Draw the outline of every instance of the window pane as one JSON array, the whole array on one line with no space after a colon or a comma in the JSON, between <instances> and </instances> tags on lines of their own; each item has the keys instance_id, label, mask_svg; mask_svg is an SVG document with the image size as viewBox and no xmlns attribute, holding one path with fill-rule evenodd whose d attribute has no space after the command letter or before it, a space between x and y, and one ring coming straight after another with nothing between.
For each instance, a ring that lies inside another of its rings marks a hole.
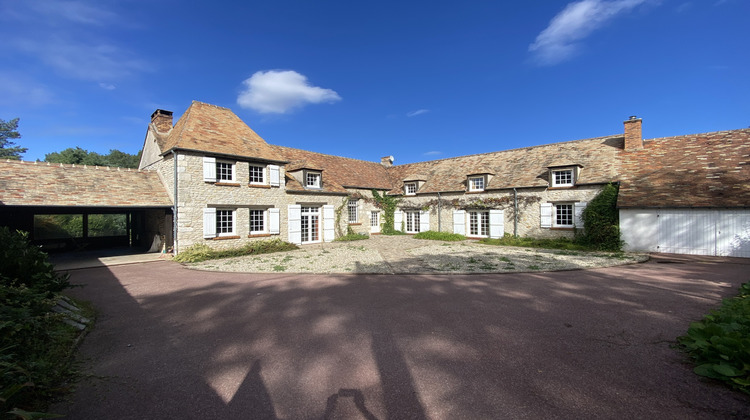
<instances>
[{"instance_id":1,"label":"window pane","mask_svg":"<svg viewBox=\"0 0 750 420\"><path fill-rule=\"evenodd\" d=\"M573 174L572 170L564 170L562 171L553 171L554 179L554 185L573 185Z\"/></svg>"},{"instance_id":2,"label":"window pane","mask_svg":"<svg viewBox=\"0 0 750 420\"><path fill-rule=\"evenodd\" d=\"M250 229L251 233L263 232L265 231L264 216L265 210L250 210Z\"/></svg>"},{"instance_id":3,"label":"window pane","mask_svg":"<svg viewBox=\"0 0 750 420\"><path fill-rule=\"evenodd\" d=\"M561 226L573 225L573 204L562 204L555 206L555 213L556 225Z\"/></svg>"},{"instance_id":4,"label":"window pane","mask_svg":"<svg viewBox=\"0 0 750 420\"><path fill-rule=\"evenodd\" d=\"M91 237L116 236L127 236L127 214L90 214L88 217L88 236Z\"/></svg>"},{"instance_id":5,"label":"window pane","mask_svg":"<svg viewBox=\"0 0 750 420\"><path fill-rule=\"evenodd\" d=\"M229 163L221 162L217 162L216 165L217 181L233 181L233 165Z\"/></svg>"},{"instance_id":6,"label":"window pane","mask_svg":"<svg viewBox=\"0 0 750 420\"><path fill-rule=\"evenodd\" d=\"M79 214L38 214L34 216L34 230L33 235L34 239L54 239L77 238L83 237L83 215Z\"/></svg>"},{"instance_id":7,"label":"window pane","mask_svg":"<svg viewBox=\"0 0 750 420\"><path fill-rule=\"evenodd\" d=\"M250 165L249 170L250 168L250 183L254 183L263 184L264 182L264 167L260 166L258 166Z\"/></svg>"},{"instance_id":8,"label":"window pane","mask_svg":"<svg viewBox=\"0 0 750 420\"><path fill-rule=\"evenodd\" d=\"M348 219L349 223L356 223L358 222L357 201L355 200L350 200L348 204Z\"/></svg>"},{"instance_id":9,"label":"window pane","mask_svg":"<svg viewBox=\"0 0 750 420\"><path fill-rule=\"evenodd\" d=\"M217 234L229 234L233 233L233 210L217 210L216 214L217 226Z\"/></svg>"}]
</instances>

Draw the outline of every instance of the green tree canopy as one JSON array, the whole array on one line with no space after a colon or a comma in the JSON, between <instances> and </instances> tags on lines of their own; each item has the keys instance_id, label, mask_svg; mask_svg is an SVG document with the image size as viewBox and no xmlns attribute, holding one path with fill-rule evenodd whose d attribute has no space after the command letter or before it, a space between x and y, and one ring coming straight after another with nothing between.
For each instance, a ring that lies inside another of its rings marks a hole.
<instances>
[{"instance_id":1,"label":"green tree canopy","mask_svg":"<svg viewBox=\"0 0 750 420\"><path fill-rule=\"evenodd\" d=\"M97 166L107 166L127 168L137 168L140 160L140 152L137 154L129 154L115 149L111 149L108 155L104 155L94 152L90 152L79 147L65 149L59 152L49 153L45 155L45 162L69 164L77 164Z\"/></svg>"},{"instance_id":2,"label":"green tree canopy","mask_svg":"<svg viewBox=\"0 0 750 420\"><path fill-rule=\"evenodd\" d=\"M0 159L7 159L20 160L22 154L26 152L27 148L18 146L14 146L15 142L9 141L12 139L17 139L21 137L20 133L17 131L18 127L19 118L17 118L7 121L0 119Z\"/></svg>"}]
</instances>

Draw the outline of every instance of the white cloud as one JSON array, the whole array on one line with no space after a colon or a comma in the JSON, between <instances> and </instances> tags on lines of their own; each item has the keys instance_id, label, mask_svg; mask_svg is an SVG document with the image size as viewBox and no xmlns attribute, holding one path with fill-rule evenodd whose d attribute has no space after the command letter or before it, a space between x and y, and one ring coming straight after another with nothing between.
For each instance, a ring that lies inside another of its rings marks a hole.
<instances>
[{"instance_id":1,"label":"white cloud","mask_svg":"<svg viewBox=\"0 0 750 420\"><path fill-rule=\"evenodd\" d=\"M414 117L420 115L425 114L430 112L430 110L426 109L420 109L406 113L407 117Z\"/></svg>"},{"instance_id":2,"label":"white cloud","mask_svg":"<svg viewBox=\"0 0 750 420\"><path fill-rule=\"evenodd\" d=\"M307 104L332 103L342 100L340 96L333 90L310 85L304 75L291 70L271 70L257 72L243 82L245 89L238 95L237 102L242 108L249 108L261 113L274 114L283 114Z\"/></svg>"},{"instance_id":3,"label":"white cloud","mask_svg":"<svg viewBox=\"0 0 750 420\"><path fill-rule=\"evenodd\" d=\"M99 83L99 85L102 89L109 90L115 90L116 88L116 86L112 84L104 83Z\"/></svg>"},{"instance_id":4,"label":"white cloud","mask_svg":"<svg viewBox=\"0 0 750 420\"><path fill-rule=\"evenodd\" d=\"M529 46L529 51L533 53L537 62L542 65L553 65L570 58L577 52L579 42L585 38L621 13L627 12L647 1L648 0L580 0L569 4L551 20L549 25L537 37L534 43Z\"/></svg>"},{"instance_id":5,"label":"white cloud","mask_svg":"<svg viewBox=\"0 0 750 420\"><path fill-rule=\"evenodd\" d=\"M110 11L94 7L91 2L48 0L43 1L37 0L29 2L29 7L39 14L47 17L50 21L61 20L65 20L81 24L95 25L99 26L111 22L116 21L116 14Z\"/></svg>"},{"instance_id":6,"label":"white cloud","mask_svg":"<svg viewBox=\"0 0 750 420\"><path fill-rule=\"evenodd\" d=\"M54 102L55 98L52 92L45 86L36 82L24 74L0 71L0 106L9 106L18 107L22 106L37 107L49 104Z\"/></svg>"},{"instance_id":7,"label":"white cloud","mask_svg":"<svg viewBox=\"0 0 750 420\"><path fill-rule=\"evenodd\" d=\"M422 153L424 154L422 155L426 156L433 156L440 155L443 153L440 151L430 151Z\"/></svg>"}]
</instances>

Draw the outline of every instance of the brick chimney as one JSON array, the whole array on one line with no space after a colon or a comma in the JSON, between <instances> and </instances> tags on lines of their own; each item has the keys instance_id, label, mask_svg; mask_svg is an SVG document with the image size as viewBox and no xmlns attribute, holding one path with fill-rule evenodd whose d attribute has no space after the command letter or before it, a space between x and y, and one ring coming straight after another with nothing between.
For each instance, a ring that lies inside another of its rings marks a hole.
<instances>
[{"instance_id":1,"label":"brick chimney","mask_svg":"<svg viewBox=\"0 0 750 420\"><path fill-rule=\"evenodd\" d=\"M392 166L394 161L394 157L392 156L381 157L381 164L386 167L390 167Z\"/></svg>"},{"instance_id":2,"label":"brick chimney","mask_svg":"<svg viewBox=\"0 0 750 420\"><path fill-rule=\"evenodd\" d=\"M643 149L642 128L642 119L638 118L635 116L630 116L628 120L624 121L624 151L634 151Z\"/></svg>"},{"instance_id":3,"label":"brick chimney","mask_svg":"<svg viewBox=\"0 0 750 420\"><path fill-rule=\"evenodd\" d=\"M151 122L156 128L158 132L164 133L168 132L172 129L173 125L173 112L159 109L157 109L151 116Z\"/></svg>"}]
</instances>

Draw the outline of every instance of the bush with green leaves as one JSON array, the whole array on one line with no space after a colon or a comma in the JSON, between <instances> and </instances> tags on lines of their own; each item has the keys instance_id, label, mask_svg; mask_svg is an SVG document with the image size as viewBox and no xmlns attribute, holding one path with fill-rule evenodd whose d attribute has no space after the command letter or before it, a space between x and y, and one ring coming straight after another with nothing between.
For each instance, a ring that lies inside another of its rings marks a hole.
<instances>
[{"instance_id":1,"label":"bush with green leaves","mask_svg":"<svg viewBox=\"0 0 750 420\"><path fill-rule=\"evenodd\" d=\"M420 232L413 236L416 239L434 240L445 241L460 241L468 239L464 235L447 232L429 231L423 231L425 232Z\"/></svg>"},{"instance_id":2,"label":"bush with green leaves","mask_svg":"<svg viewBox=\"0 0 750 420\"><path fill-rule=\"evenodd\" d=\"M699 375L723 381L731 387L750 395L750 283L746 283L741 286L738 296L723 301L721 307L707 315L700 322L692 323L689 328L686 335L679 337L678 341L682 347L691 357L696 364L694 372Z\"/></svg>"},{"instance_id":3,"label":"bush with green leaves","mask_svg":"<svg viewBox=\"0 0 750 420\"><path fill-rule=\"evenodd\" d=\"M29 241L27 233L14 231L4 227L0 227L0 304L0 408L0 418L12 418L6 414L12 409L39 411L44 408L48 399L55 394L59 384L68 374L71 346L78 332L65 324L61 316L51 311L60 297L60 292L70 287L69 276L57 273L47 259L47 255Z\"/></svg>"},{"instance_id":4,"label":"bush with green leaves","mask_svg":"<svg viewBox=\"0 0 750 420\"><path fill-rule=\"evenodd\" d=\"M582 214L582 218L584 223L584 231L576 236L576 241L591 249L606 251L620 251L622 248L622 241L620 237L619 218L619 213L617 209L618 186L611 184L607 184L597 196L588 203Z\"/></svg>"},{"instance_id":5,"label":"bush with green leaves","mask_svg":"<svg viewBox=\"0 0 750 420\"><path fill-rule=\"evenodd\" d=\"M535 248L557 249L568 250L589 250L588 247L568 238L561 237L549 239L542 239L523 237L516 237L508 233L507 233L501 238L493 239L487 238L481 239L480 243L491 245L508 246Z\"/></svg>"},{"instance_id":6,"label":"bush with green leaves","mask_svg":"<svg viewBox=\"0 0 750 420\"><path fill-rule=\"evenodd\" d=\"M242 247L227 249L214 249L202 243L193 245L182 251L174 258L175 261L183 263L194 263L214 259L254 255L293 250L299 248L295 245L276 238L271 240L253 241Z\"/></svg>"}]
</instances>

